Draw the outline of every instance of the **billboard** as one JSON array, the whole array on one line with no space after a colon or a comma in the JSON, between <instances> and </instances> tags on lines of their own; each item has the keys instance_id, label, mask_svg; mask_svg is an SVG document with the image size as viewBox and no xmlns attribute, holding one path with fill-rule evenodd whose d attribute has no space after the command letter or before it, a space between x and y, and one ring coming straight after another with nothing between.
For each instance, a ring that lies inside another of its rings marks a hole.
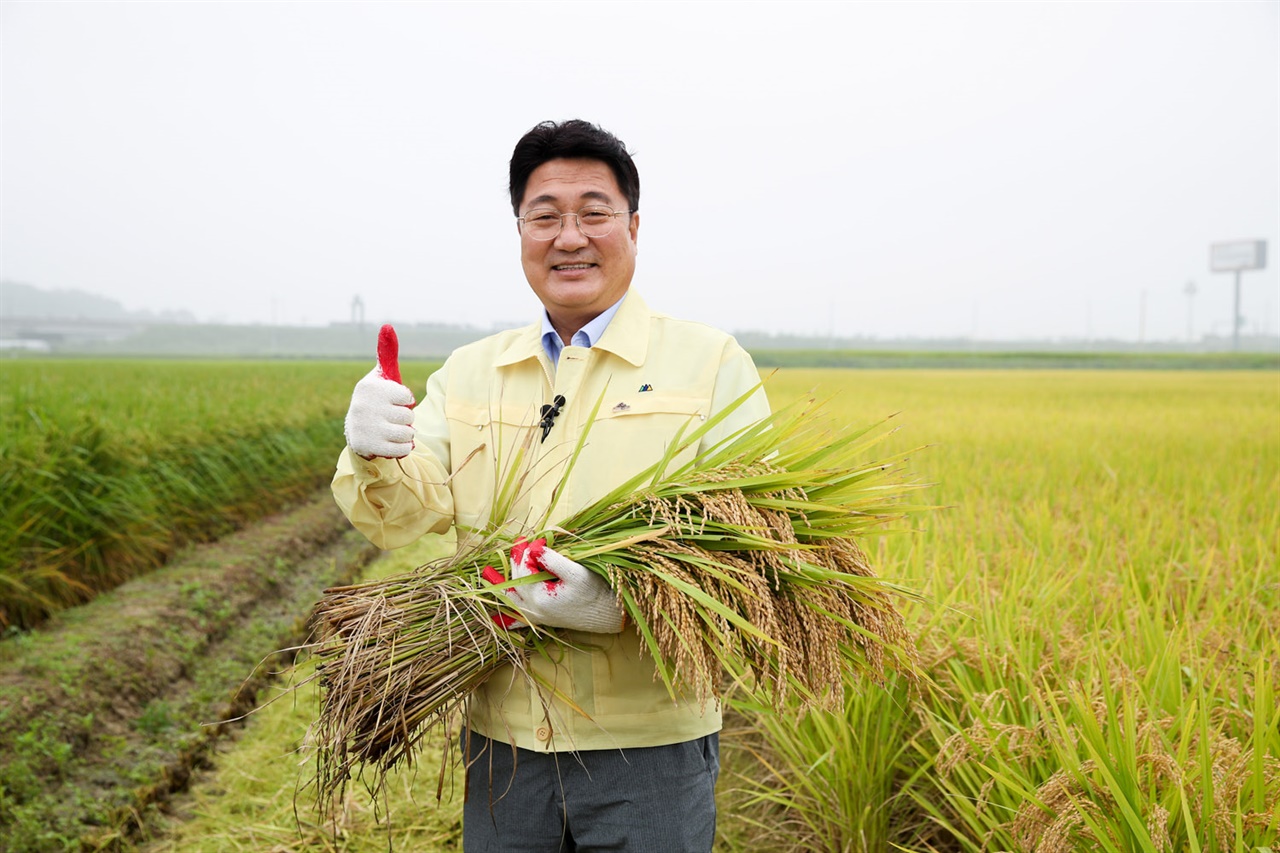
<instances>
[{"instance_id":1,"label":"billboard","mask_svg":"<svg viewBox=\"0 0 1280 853\"><path fill-rule=\"evenodd\" d=\"M1212 243L1211 248L1211 271L1216 272L1255 270L1266 268L1266 241L1236 241Z\"/></svg>"}]
</instances>

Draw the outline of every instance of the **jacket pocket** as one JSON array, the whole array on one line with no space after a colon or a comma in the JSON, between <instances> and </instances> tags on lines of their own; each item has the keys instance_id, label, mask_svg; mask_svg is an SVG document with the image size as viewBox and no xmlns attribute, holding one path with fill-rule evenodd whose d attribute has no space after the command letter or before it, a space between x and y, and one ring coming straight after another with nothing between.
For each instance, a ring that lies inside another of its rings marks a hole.
<instances>
[{"instance_id":1,"label":"jacket pocket","mask_svg":"<svg viewBox=\"0 0 1280 853\"><path fill-rule=\"evenodd\" d=\"M450 402L445 412L450 434L451 479L450 484L455 500L455 519L459 528L482 528L490 522L496 500L506 495L527 495L527 489L521 488L520 479L525 476L533 455L527 449L536 444L536 413L513 405L497 408L466 402ZM508 517L521 509L513 505L503 515Z\"/></svg>"},{"instance_id":2,"label":"jacket pocket","mask_svg":"<svg viewBox=\"0 0 1280 853\"><path fill-rule=\"evenodd\" d=\"M593 456L614 470L613 485L621 483L662 459L673 445L682 445L669 465L669 470L687 462L697 454L698 442L688 440L690 434L706 421L708 401L699 397L640 393L602 404L587 441Z\"/></svg>"}]
</instances>

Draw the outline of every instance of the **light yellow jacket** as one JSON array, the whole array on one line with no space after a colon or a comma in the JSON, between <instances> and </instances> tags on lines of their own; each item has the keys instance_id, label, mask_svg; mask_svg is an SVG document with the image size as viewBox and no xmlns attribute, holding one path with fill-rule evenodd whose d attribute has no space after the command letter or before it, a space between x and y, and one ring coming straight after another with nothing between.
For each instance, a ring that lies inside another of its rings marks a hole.
<instances>
[{"instance_id":1,"label":"light yellow jacket","mask_svg":"<svg viewBox=\"0 0 1280 853\"><path fill-rule=\"evenodd\" d=\"M696 425L758 385L759 375L748 354L730 336L710 327L653 313L632 290L594 347L565 346L557 368L545 356L539 324L504 332L458 349L428 381L426 395L415 411L415 449L404 460L365 460L345 449L332 484L335 499L356 528L382 549L405 546L427 532L442 533L455 524L463 541L466 528L487 525L498 479L532 429L534 457L511 519L514 533L540 524L595 403L603 397L583 451L555 501L552 524L577 511L657 460L683 424ZM537 751L654 746L690 740L720 730L721 718L718 706L671 700L634 628L613 636L561 630L561 653L555 661L535 654L530 664L542 683L554 685L554 691L538 690L509 666L498 672L472 697L470 723L482 735ZM702 448L769 414L762 390L702 439ZM545 442L540 442L539 408L559 394L567 399Z\"/></svg>"}]
</instances>

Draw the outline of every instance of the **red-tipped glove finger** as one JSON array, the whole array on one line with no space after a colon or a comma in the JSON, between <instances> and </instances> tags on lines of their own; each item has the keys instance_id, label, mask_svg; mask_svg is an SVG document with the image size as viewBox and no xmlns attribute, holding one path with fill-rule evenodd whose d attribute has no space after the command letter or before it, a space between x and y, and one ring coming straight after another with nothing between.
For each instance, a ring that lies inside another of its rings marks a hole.
<instances>
[{"instance_id":1,"label":"red-tipped glove finger","mask_svg":"<svg viewBox=\"0 0 1280 853\"><path fill-rule=\"evenodd\" d=\"M383 377L396 383L401 383L401 377L398 362L399 347L397 335L392 324L385 324L380 328L377 343L378 366Z\"/></svg>"},{"instance_id":2,"label":"red-tipped glove finger","mask_svg":"<svg viewBox=\"0 0 1280 853\"><path fill-rule=\"evenodd\" d=\"M501 627L509 629L527 624L510 615L503 613L493 613L490 618ZM490 584L497 585L507 582L501 573L489 566L485 566L481 571L482 578Z\"/></svg>"}]
</instances>

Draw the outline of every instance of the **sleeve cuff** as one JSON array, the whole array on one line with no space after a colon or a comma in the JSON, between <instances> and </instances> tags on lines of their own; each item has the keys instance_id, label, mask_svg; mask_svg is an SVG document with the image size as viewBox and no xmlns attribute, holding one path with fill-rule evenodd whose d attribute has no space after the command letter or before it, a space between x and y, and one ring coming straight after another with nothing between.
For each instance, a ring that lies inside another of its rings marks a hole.
<instances>
[{"instance_id":1,"label":"sleeve cuff","mask_svg":"<svg viewBox=\"0 0 1280 853\"><path fill-rule=\"evenodd\" d=\"M357 481L361 483L371 483L391 479L393 472L397 475L401 472L396 460L384 458L365 459L347 446L346 451L350 465Z\"/></svg>"}]
</instances>

